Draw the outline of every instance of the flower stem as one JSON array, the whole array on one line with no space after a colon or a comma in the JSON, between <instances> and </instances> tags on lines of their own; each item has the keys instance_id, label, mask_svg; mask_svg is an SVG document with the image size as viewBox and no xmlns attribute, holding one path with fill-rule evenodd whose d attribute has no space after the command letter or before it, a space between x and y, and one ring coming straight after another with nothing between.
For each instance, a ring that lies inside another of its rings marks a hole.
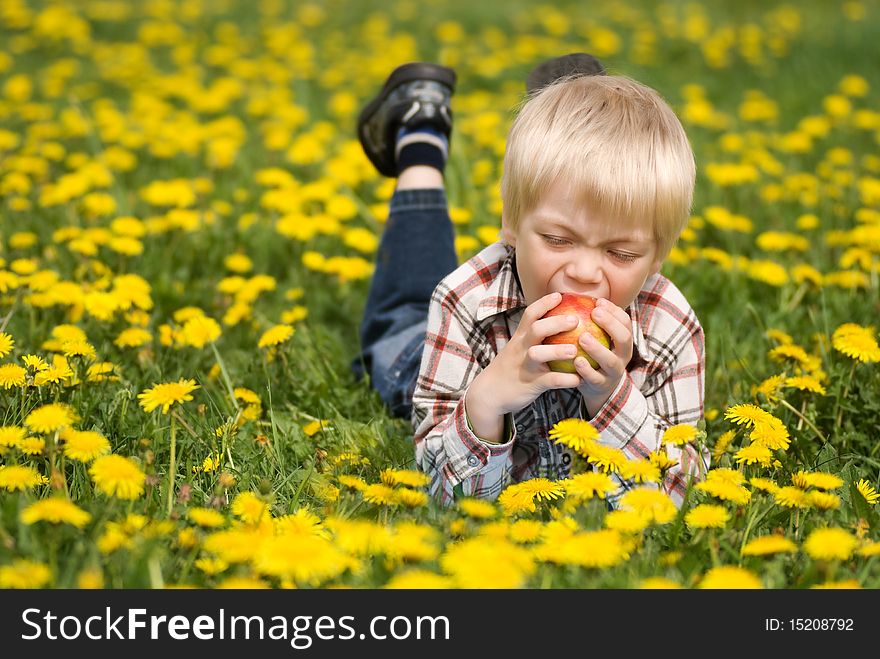
<instances>
[{"instance_id":1,"label":"flower stem","mask_svg":"<svg viewBox=\"0 0 880 659\"><path fill-rule=\"evenodd\" d=\"M172 415L170 422L170 459L168 483L166 497L167 495L167 515L170 517L173 507L173 490L176 468L176 428L174 415Z\"/></svg>"},{"instance_id":2,"label":"flower stem","mask_svg":"<svg viewBox=\"0 0 880 659\"><path fill-rule=\"evenodd\" d=\"M840 397L838 397L836 402L837 412L835 424L835 428L839 428L841 424L843 412L843 408L841 406L841 400L845 399L849 391L849 386L852 381L856 364L856 361L854 360L851 367L849 375L846 381L843 393Z\"/></svg>"},{"instance_id":3,"label":"flower stem","mask_svg":"<svg viewBox=\"0 0 880 659\"><path fill-rule=\"evenodd\" d=\"M829 441L820 430L798 410L786 401L784 399L780 399L781 404L792 412L816 433L816 434L825 444Z\"/></svg>"}]
</instances>

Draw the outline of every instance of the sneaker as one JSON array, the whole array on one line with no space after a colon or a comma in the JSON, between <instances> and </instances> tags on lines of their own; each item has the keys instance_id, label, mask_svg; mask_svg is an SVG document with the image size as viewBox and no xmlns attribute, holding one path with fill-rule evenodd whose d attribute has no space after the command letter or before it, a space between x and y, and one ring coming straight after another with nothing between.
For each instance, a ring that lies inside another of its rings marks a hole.
<instances>
[{"instance_id":1,"label":"sneaker","mask_svg":"<svg viewBox=\"0 0 880 659\"><path fill-rule=\"evenodd\" d=\"M527 93L530 95L561 78L569 76L598 75L605 75L606 71L603 65L593 56L586 53L573 53L547 60L540 64L531 71L526 80Z\"/></svg>"},{"instance_id":2,"label":"sneaker","mask_svg":"<svg viewBox=\"0 0 880 659\"><path fill-rule=\"evenodd\" d=\"M368 158L381 174L388 177L396 177L395 142L398 131L402 128L411 129L425 124L449 138L452 127L451 97L454 91L456 75L452 69L431 63L416 62L399 66L389 76L379 94L363 108L359 116L357 130L360 142Z\"/></svg>"}]
</instances>

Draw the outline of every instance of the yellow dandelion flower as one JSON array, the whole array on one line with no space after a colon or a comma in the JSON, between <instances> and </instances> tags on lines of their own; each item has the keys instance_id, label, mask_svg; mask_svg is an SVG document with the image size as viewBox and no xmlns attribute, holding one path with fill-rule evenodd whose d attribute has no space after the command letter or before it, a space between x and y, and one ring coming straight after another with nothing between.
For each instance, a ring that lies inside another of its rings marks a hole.
<instances>
[{"instance_id":1,"label":"yellow dandelion flower","mask_svg":"<svg viewBox=\"0 0 880 659\"><path fill-rule=\"evenodd\" d=\"M77 415L71 407L62 403L51 403L40 407L29 413L25 420L25 425L29 427L33 432L44 434L48 434L56 431L73 424L77 419Z\"/></svg>"},{"instance_id":2,"label":"yellow dandelion flower","mask_svg":"<svg viewBox=\"0 0 880 659\"><path fill-rule=\"evenodd\" d=\"M520 513L527 512L535 512L537 508L531 492L519 488L514 485L510 485L502 491L497 500L505 515L510 516Z\"/></svg>"},{"instance_id":3,"label":"yellow dandelion flower","mask_svg":"<svg viewBox=\"0 0 880 659\"><path fill-rule=\"evenodd\" d=\"M79 573L77 577L77 588L82 590L91 589L103 589L105 585L103 574L99 568L86 568Z\"/></svg>"},{"instance_id":4,"label":"yellow dandelion flower","mask_svg":"<svg viewBox=\"0 0 880 659\"><path fill-rule=\"evenodd\" d=\"M133 459L117 455L107 455L96 458L89 470L96 487L105 494L127 500L137 499L144 491L146 475Z\"/></svg>"},{"instance_id":5,"label":"yellow dandelion flower","mask_svg":"<svg viewBox=\"0 0 880 659\"><path fill-rule=\"evenodd\" d=\"M603 521L604 526L609 529L616 530L622 533L636 534L644 530L650 526L652 520L651 516L636 510L614 510L607 513Z\"/></svg>"},{"instance_id":6,"label":"yellow dandelion flower","mask_svg":"<svg viewBox=\"0 0 880 659\"><path fill-rule=\"evenodd\" d=\"M712 459L717 462L726 452L732 441L736 435L736 430L729 430L720 435L714 446L712 449Z\"/></svg>"},{"instance_id":7,"label":"yellow dandelion flower","mask_svg":"<svg viewBox=\"0 0 880 659\"><path fill-rule=\"evenodd\" d=\"M699 588L704 589L759 589L763 588L760 578L752 572L746 569L734 566L718 566L707 571L698 584Z\"/></svg>"},{"instance_id":8,"label":"yellow dandelion flower","mask_svg":"<svg viewBox=\"0 0 880 659\"><path fill-rule=\"evenodd\" d=\"M256 524L269 516L269 504L265 501L257 494L253 492L242 492L237 495L232 502L231 507L231 512L246 523L251 524Z\"/></svg>"},{"instance_id":9,"label":"yellow dandelion flower","mask_svg":"<svg viewBox=\"0 0 880 659\"><path fill-rule=\"evenodd\" d=\"M65 357L83 357L92 360L96 359L96 352L94 347L86 341L65 341L62 343L61 350Z\"/></svg>"},{"instance_id":10,"label":"yellow dandelion flower","mask_svg":"<svg viewBox=\"0 0 880 659\"><path fill-rule=\"evenodd\" d=\"M196 316L186 321L181 330L182 340L185 345L197 348L203 348L205 345L213 343L219 338L222 332L220 325L212 318L205 316Z\"/></svg>"},{"instance_id":11,"label":"yellow dandelion flower","mask_svg":"<svg viewBox=\"0 0 880 659\"><path fill-rule=\"evenodd\" d=\"M695 440L699 437L700 433L699 428L685 424L678 424L670 427L665 430L662 437L662 442L668 445L681 446Z\"/></svg>"},{"instance_id":12,"label":"yellow dandelion flower","mask_svg":"<svg viewBox=\"0 0 880 659\"><path fill-rule=\"evenodd\" d=\"M834 510L839 508L841 504L841 499L833 493L820 491L812 491L808 493L808 504L814 508L821 510Z\"/></svg>"},{"instance_id":13,"label":"yellow dandelion flower","mask_svg":"<svg viewBox=\"0 0 880 659\"><path fill-rule=\"evenodd\" d=\"M824 472L807 472L800 470L792 476L792 483L797 486L804 489L809 487L813 487L824 490L830 490L839 488L844 485L844 481L836 475Z\"/></svg>"},{"instance_id":14,"label":"yellow dandelion flower","mask_svg":"<svg viewBox=\"0 0 880 659\"><path fill-rule=\"evenodd\" d=\"M261 589L269 589L270 587L266 582L258 578L243 576L231 576L218 583L215 587L217 589L240 589L244 590Z\"/></svg>"},{"instance_id":15,"label":"yellow dandelion flower","mask_svg":"<svg viewBox=\"0 0 880 659\"><path fill-rule=\"evenodd\" d=\"M762 466L769 467L773 459L773 455L768 447L758 444L752 444L738 450L734 455L734 458L739 465L744 463L749 465L758 463Z\"/></svg>"},{"instance_id":16,"label":"yellow dandelion flower","mask_svg":"<svg viewBox=\"0 0 880 659\"><path fill-rule=\"evenodd\" d=\"M778 362L782 362L789 361L801 367L805 368L812 363L811 356L800 346L793 344L784 344L771 349L768 353L769 358L773 361Z\"/></svg>"},{"instance_id":17,"label":"yellow dandelion flower","mask_svg":"<svg viewBox=\"0 0 880 659\"><path fill-rule=\"evenodd\" d=\"M89 366L87 370L87 379L91 382L114 381L118 381L119 377L113 374L115 366L112 362L98 362Z\"/></svg>"},{"instance_id":18,"label":"yellow dandelion flower","mask_svg":"<svg viewBox=\"0 0 880 659\"><path fill-rule=\"evenodd\" d=\"M388 486L380 483L374 484L369 484L362 492L365 501L376 505L393 507L399 503L394 488Z\"/></svg>"},{"instance_id":19,"label":"yellow dandelion flower","mask_svg":"<svg viewBox=\"0 0 880 659\"><path fill-rule=\"evenodd\" d=\"M656 465L661 472L665 472L680 463L679 461L669 456L664 449L652 452L648 456L648 458L652 464Z\"/></svg>"},{"instance_id":20,"label":"yellow dandelion flower","mask_svg":"<svg viewBox=\"0 0 880 659\"><path fill-rule=\"evenodd\" d=\"M31 589L44 588L51 582L52 576L50 569L45 564L23 559L16 559L9 564L0 567L0 588L19 589Z\"/></svg>"},{"instance_id":21,"label":"yellow dandelion flower","mask_svg":"<svg viewBox=\"0 0 880 659\"><path fill-rule=\"evenodd\" d=\"M870 541L865 543L858 549L857 553L862 556L869 557L876 556L880 556L880 542Z\"/></svg>"},{"instance_id":22,"label":"yellow dandelion flower","mask_svg":"<svg viewBox=\"0 0 880 659\"><path fill-rule=\"evenodd\" d=\"M578 474L561 482L564 485L567 495L577 501L582 502L597 497L604 499L607 495L612 493L617 489L617 485L613 478L607 474L600 472L595 472L591 471Z\"/></svg>"},{"instance_id":23,"label":"yellow dandelion flower","mask_svg":"<svg viewBox=\"0 0 880 659\"><path fill-rule=\"evenodd\" d=\"M745 556L762 556L780 553L795 553L797 549L796 543L780 535L772 534L754 538L742 547L741 554Z\"/></svg>"},{"instance_id":24,"label":"yellow dandelion flower","mask_svg":"<svg viewBox=\"0 0 880 659\"><path fill-rule=\"evenodd\" d=\"M4 364L0 366L0 387L7 390L13 387L23 387L26 383L27 370L16 364Z\"/></svg>"},{"instance_id":25,"label":"yellow dandelion flower","mask_svg":"<svg viewBox=\"0 0 880 659\"><path fill-rule=\"evenodd\" d=\"M338 477L338 482L342 485L362 492L369 486L362 478L351 475L344 474L339 476Z\"/></svg>"},{"instance_id":26,"label":"yellow dandelion flower","mask_svg":"<svg viewBox=\"0 0 880 659\"><path fill-rule=\"evenodd\" d=\"M118 335L114 341L115 345L122 348L131 347L140 347L150 342L153 338L152 333L140 327L131 327L124 330Z\"/></svg>"},{"instance_id":27,"label":"yellow dandelion flower","mask_svg":"<svg viewBox=\"0 0 880 659\"><path fill-rule=\"evenodd\" d=\"M535 570L535 564L531 552L508 541L495 538L482 537L468 539L447 547L446 551L440 558L440 564L443 571L452 576L458 588L520 588Z\"/></svg>"},{"instance_id":28,"label":"yellow dandelion flower","mask_svg":"<svg viewBox=\"0 0 880 659\"><path fill-rule=\"evenodd\" d=\"M83 510L67 499L56 497L52 497L32 503L21 511L21 519L23 523L30 525L40 521L46 521L56 524L62 523L69 524L77 528L83 528L91 519L91 514Z\"/></svg>"},{"instance_id":29,"label":"yellow dandelion flower","mask_svg":"<svg viewBox=\"0 0 880 659\"><path fill-rule=\"evenodd\" d=\"M24 454L33 456L42 454L45 448L45 439L40 437L28 437L18 442L17 447Z\"/></svg>"},{"instance_id":30,"label":"yellow dandelion flower","mask_svg":"<svg viewBox=\"0 0 880 659\"><path fill-rule=\"evenodd\" d=\"M403 485L410 487L422 487L430 484L430 476L420 471L413 470L389 469L382 470L380 474L381 481L390 486Z\"/></svg>"},{"instance_id":31,"label":"yellow dandelion flower","mask_svg":"<svg viewBox=\"0 0 880 659\"><path fill-rule=\"evenodd\" d=\"M145 390L138 395L141 407L148 413L161 406L161 412L166 415L172 405L193 400L190 393L201 386L191 379L181 379L177 382L173 382L157 384L150 388Z\"/></svg>"},{"instance_id":32,"label":"yellow dandelion flower","mask_svg":"<svg viewBox=\"0 0 880 659\"><path fill-rule=\"evenodd\" d=\"M764 420L757 421L751 431L749 437L753 445L759 445L765 447L770 450L787 450L790 445L790 436L788 431L781 420L772 415L768 414Z\"/></svg>"},{"instance_id":33,"label":"yellow dandelion flower","mask_svg":"<svg viewBox=\"0 0 880 659\"><path fill-rule=\"evenodd\" d=\"M777 483L770 479L759 477L753 477L749 479L749 483L754 489L767 492L774 495L779 488Z\"/></svg>"},{"instance_id":34,"label":"yellow dandelion flower","mask_svg":"<svg viewBox=\"0 0 880 659\"><path fill-rule=\"evenodd\" d=\"M396 489L396 496L398 503L410 508L414 508L427 505L429 498L425 492L404 487Z\"/></svg>"},{"instance_id":35,"label":"yellow dandelion flower","mask_svg":"<svg viewBox=\"0 0 880 659\"><path fill-rule=\"evenodd\" d=\"M575 565L590 568L609 568L619 564L628 559L630 555L630 543L626 542L619 531L612 529L605 529L597 531L588 531L575 534L561 541L555 542L546 542L534 549L535 557L540 560L562 565Z\"/></svg>"},{"instance_id":36,"label":"yellow dandelion flower","mask_svg":"<svg viewBox=\"0 0 880 659\"><path fill-rule=\"evenodd\" d=\"M298 534L313 535L317 535L323 537L329 537L329 532L324 526L320 518L309 510L304 507L291 514L284 515L273 520L275 527L276 535L294 535Z\"/></svg>"},{"instance_id":37,"label":"yellow dandelion flower","mask_svg":"<svg viewBox=\"0 0 880 659\"><path fill-rule=\"evenodd\" d=\"M585 457L588 455L588 450L600 439L600 434L592 424L582 419L571 418L558 421L549 432L549 437L555 442L572 449L577 453Z\"/></svg>"},{"instance_id":38,"label":"yellow dandelion flower","mask_svg":"<svg viewBox=\"0 0 880 659\"><path fill-rule=\"evenodd\" d=\"M588 462L595 464L600 470L610 473L619 473L622 465L629 459L621 449L605 446L597 443L588 449Z\"/></svg>"},{"instance_id":39,"label":"yellow dandelion flower","mask_svg":"<svg viewBox=\"0 0 880 659\"><path fill-rule=\"evenodd\" d=\"M856 549L859 543L856 537L847 530L840 528L820 528L812 531L805 541L803 547L805 552L812 558L818 560L848 560Z\"/></svg>"},{"instance_id":40,"label":"yellow dandelion flower","mask_svg":"<svg viewBox=\"0 0 880 659\"><path fill-rule=\"evenodd\" d=\"M654 464L646 459L641 460L628 460L622 465L620 474L622 478L638 483L645 483L650 482L655 483L659 482L661 478L660 469Z\"/></svg>"},{"instance_id":41,"label":"yellow dandelion flower","mask_svg":"<svg viewBox=\"0 0 880 659\"><path fill-rule=\"evenodd\" d=\"M534 542L541 538L544 528L544 524L540 521L528 519L520 519L511 524L509 530L509 538L513 541L521 544Z\"/></svg>"},{"instance_id":42,"label":"yellow dandelion flower","mask_svg":"<svg viewBox=\"0 0 880 659\"><path fill-rule=\"evenodd\" d=\"M856 579L850 579L848 580L824 582L824 583L814 585L809 588L814 589L861 589L862 587Z\"/></svg>"},{"instance_id":43,"label":"yellow dandelion flower","mask_svg":"<svg viewBox=\"0 0 880 659\"><path fill-rule=\"evenodd\" d=\"M208 575L215 575L223 572L228 569L229 563L219 558L213 557L203 557L194 561L193 565L202 572Z\"/></svg>"},{"instance_id":44,"label":"yellow dandelion flower","mask_svg":"<svg viewBox=\"0 0 880 659\"><path fill-rule=\"evenodd\" d=\"M4 332L0 332L0 358L7 356L14 348L15 342L12 336Z\"/></svg>"},{"instance_id":45,"label":"yellow dandelion flower","mask_svg":"<svg viewBox=\"0 0 880 659\"><path fill-rule=\"evenodd\" d=\"M643 589L679 589L684 588L676 582L664 577L649 577L641 580L639 583L638 588Z\"/></svg>"},{"instance_id":46,"label":"yellow dandelion flower","mask_svg":"<svg viewBox=\"0 0 880 659\"><path fill-rule=\"evenodd\" d=\"M670 522L677 515L677 509L672 499L665 493L653 488L643 487L628 491L620 498L620 510L634 510L650 517L652 523L663 524Z\"/></svg>"},{"instance_id":47,"label":"yellow dandelion flower","mask_svg":"<svg viewBox=\"0 0 880 659\"><path fill-rule=\"evenodd\" d=\"M717 498L724 500L730 501L739 505L745 505L751 500L751 492L744 487L720 480L712 480L708 479L697 484L696 489L704 491Z\"/></svg>"},{"instance_id":48,"label":"yellow dandelion flower","mask_svg":"<svg viewBox=\"0 0 880 659\"><path fill-rule=\"evenodd\" d=\"M780 505L787 508L808 508L810 504L807 492L799 488L792 486L779 487L774 493L774 499Z\"/></svg>"},{"instance_id":49,"label":"yellow dandelion flower","mask_svg":"<svg viewBox=\"0 0 880 659\"><path fill-rule=\"evenodd\" d=\"M826 390L818 380L812 376L803 375L785 378L784 386L823 395L826 395Z\"/></svg>"},{"instance_id":50,"label":"yellow dandelion flower","mask_svg":"<svg viewBox=\"0 0 880 659\"><path fill-rule=\"evenodd\" d=\"M49 367L48 363L41 357L34 355L24 355L22 360L26 367L36 372L48 369Z\"/></svg>"},{"instance_id":51,"label":"yellow dandelion flower","mask_svg":"<svg viewBox=\"0 0 880 659\"><path fill-rule=\"evenodd\" d=\"M722 506L711 504L701 504L696 506L687 513L684 518L687 525L693 528L723 528L730 519L730 513Z\"/></svg>"},{"instance_id":52,"label":"yellow dandelion flower","mask_svg":"<svg viewBox=\"0 0 880 659\"><path fill-rule=\"evenodd\" d=\"M0 428L0 447L13 447L26 437L27 432L24 428L17 426L4 426Z\"/></svg>"},{"instance_id":53,"label":"yellow dandelion flower","mask_svg":"<svg viewBox=\"0 0 880 659\"><path fill-rule=\"evenodd\" d=\"M218 511L213 509L201 507L192 508L187 511L187 517L196 525L208 528L216 528L222 526L226 523L226 519L224 515Z\"/></svg>"},{"instance_id":54,"label":"yellow dandelion flower","mask_svg":"<svg viewBox=\"0 0 880 659\"><path fill-rule=\"evenodd\" d=\"M41 485L48 484L48 479L40 474L33 467L18 465L4 465L0 467L0 487L9 491L23 490Z\"/></svg>"},{"instance_id":55,"label":"yellow dandelion flower","mask_svg":"<svg viewBox=\"0 0 880 659\"><path fill-rule=\"evenodd\" d=\"M770 403L776 403L779 399L779 391L783 388L786 378L783 374L777 374L768 378L763 381L753 389L753 395L761 395Z\"/></svg>"},{"instance_id":56,"label":"yellow dandelion flower","mask_svg":"<svg viewBox=\"0 0 880 659\"><path fill-rule=\"evenodd\" d=\"M273 347L285 342L293 335L294 329L291 325L281 324L273 327L265 331L261 336L258 342L258 348Z\"/></svg>"},{"instance_id":57,"label":"yellow dandelion flower","mask_svg":"<svg viewBox=\"0 0 880 659\"><path fill-rule=\"evenodd\" d=\"M497 515L498 511L493 503L482 499L465 498L457 501L457 506L462 513L470 517L477 519L489 519L493 518Z\"/></svg>"},{"instance_id":58,"label":"yellow dandelion flower","mask_svg":"<svg viewBox=\"0 0 880 659\"><path fill-rule=\"evenodd\" d=\"M420 569L413 569L393 575L384 587L387 589L450 589L455 587L453 579L447 576Z\"/></svg>"},{"instance_id":59,"label":"yellow dandelion flower","mask_svg":"<svg viewBox=\"0 0 880 659\"><path fill-rule=\"evenodd\" d=\"M252 563L255 570L259 573L282 579L288 579L299 585L319 586L322 582L340 575L348 569L356 567L358 563L341 551L333 542L317 536L282 536L269 537L262 541L256 551Z\"/></svg>"},{"instance_id":60,"label":"yellow dandelion flower","mask_svg":"<svg viewBox=\"0 0 880 659\"><path fill-rule=\"evenodd\" d=\"M329 427L330 420L322 419L313 421L307 424L302 427L305 434L309 437L314 436L317 432L322 431L326 428L330 428Z\"/></svg>"},{"instance_id":61,"label":"yellow dandelion flower","mask_svg":"<svg viewBox=\"0 0 880 659\"><path fill-rule=\"evenodd\" d=\"M729 407L725 412L724 418L738 425L744 425L751 426L760 421L765 421L770 414L755 405L746 403L747 404L740 404Z\"/></svg>"},{"instance_id":62,"label":"yellow dandelion flower","mask_svg":"<svg viewBox=\"0 0 880 659\"><path fill-rule=\"evenodd\" d=\"M847 323L837 328L832 335L832 344L834 349L851 358L866 363L880 361L880 348L874 335L874 327L864 327L851 323Z\"/></svg>"},{"instance_id":63,"label":"yellow dandelion flower","mask_svg":"<svg viewBox=\"0 0 880 659\"><path fill-rule=\"evenodd\" d=\"M869 505L875 505L880 498L880 495L868 481L864 479L860 479L856 484L857 490L864 498Z\"/></svg>"},{"instance_id":64,"label":"yellow dandelion flower","mask_svg":"<svg viewBox=\"0 0 880 659\"><path fill-rule=\"evenodd\" d=\"M58 435L63 441L63 454L70 459L83 462L90 462L96 458L110 453L111 449L109 441L99 433L94 431L82 431L67 427Z\"/></svg>"}]
</instances>

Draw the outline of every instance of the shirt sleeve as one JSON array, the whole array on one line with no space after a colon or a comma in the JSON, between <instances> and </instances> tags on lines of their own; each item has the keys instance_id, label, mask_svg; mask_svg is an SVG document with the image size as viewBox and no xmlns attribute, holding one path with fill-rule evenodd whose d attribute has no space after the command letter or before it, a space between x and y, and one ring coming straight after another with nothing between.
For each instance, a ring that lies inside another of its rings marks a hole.
<instances>
[{"instance_id":1,"label":"shirt sleeve","mask_svg":"<svg viewBox=\"0 0 880 659\"><path fill-rule=\"evenodd\" d=\"M671 425L684 424L696 425L703 416L704 402L705 342L703 330L693 311L689 307L680 318L670 318L666 325L672 328L665 337L661 333L656 352L661 357L649 366L659 369L646 382L643 392L636 386L630 373L626 373L617 388L592 420L595 427L600 431L600 443L620 449L631 459L641 459L660 448L663 434ZM662 487L680 508L690 478L702 479L708 469L710 454L707 448L699 449L689 444L681 448L669 446L667 450L669 457L679 462L667 471Z\"/></svg>"},{"instance_id":2,"label":"shirt sleeve","mask_svg":"<svg viewBox=\"0 0 880 659\"><path fill-rule=\"evenodd\" d=\"M455 487L461 484L460 492L466 496L495 499L508 482L516 431L514 427L501 445L485 442L473 433L467 420L464 399L467 389L482 367L473 347L480 344L480 327L461 306L453 303L454 295L442 284L435 290L429 309L425 346L413 398L414 443L416 462L423 471L431 477L430 493L447 505L453 501Z\"/></svg>"}]
</instances>

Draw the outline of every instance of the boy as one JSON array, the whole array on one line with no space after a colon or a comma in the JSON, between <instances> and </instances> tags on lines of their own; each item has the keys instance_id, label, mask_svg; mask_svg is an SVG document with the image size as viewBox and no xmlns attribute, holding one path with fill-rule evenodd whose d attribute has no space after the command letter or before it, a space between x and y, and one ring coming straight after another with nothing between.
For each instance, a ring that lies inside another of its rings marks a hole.
<instances>
[{"instance_id":1,"label":"boy","mask_svg":"<svg viewBox=\"0 0 880 659\"><path fill-rule=\"evenodd\" d=\"M673 424L697 424L703 413L704 336L698 319L680 291L658 271L689 217L695 174L694 157L679 120L655 91L629 79L604 75L603 66L587 54L574 54L543 63L528 76L529 98L511 126L504 160L502 238L458 268L442 180L452 126L450 100L456 80L452 69L419 62L398 67L360 117L358 133L365 152L383 175L398 177L361 329L363 367L394 414L413 418L416 461L431 478L430 491L448 505L456 495L493 499L510 483L537 477L560 479L569 475L571 454L547 438L555 422L574 417L589 420L600 432L600 443L621 449L633 460L662 449L662 433ZM584 332L579 344L599 365L594 369L582 358L575 361L576 374L551 372L546 362L575 357L575 346L541 345L544 338L576 327L577 319L563 315L541 318L561 300L561 292L583 293L600 299L592 319L612 337L609 349ZM690 475L704 475L709 459L689 446L668 451L679 463L668 471L663 487L679 506ZM611 504L632 484L621 480Z\"/></svg>"}]
</instances>

